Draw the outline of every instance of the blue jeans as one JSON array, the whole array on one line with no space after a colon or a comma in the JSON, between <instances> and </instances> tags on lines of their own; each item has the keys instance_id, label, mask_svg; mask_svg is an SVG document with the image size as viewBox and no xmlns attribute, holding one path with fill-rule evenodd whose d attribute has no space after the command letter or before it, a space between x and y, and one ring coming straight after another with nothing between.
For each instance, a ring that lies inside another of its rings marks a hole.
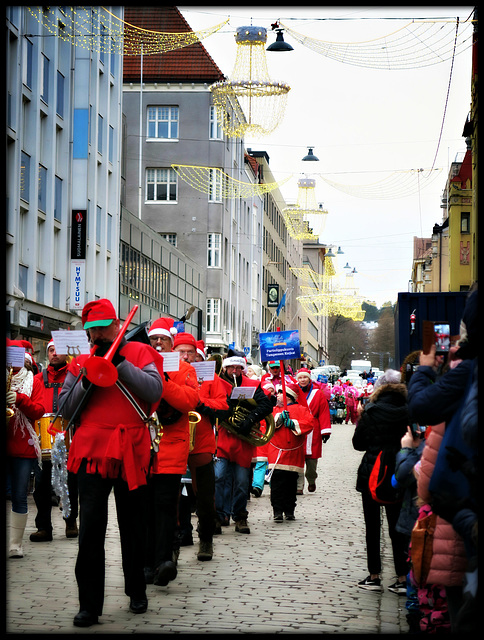
<instances>
[{"instance_id":1,"label":"blue jeans","mask_svg":"<svg viewBox=\"0 0 484 640\"><path fill-rule=\"evenodd\" d=\"M251 472L251 468L245 468L224 458L217 458L215 462L215 505L218 518L222 521L232 515L234 520L246 519L248 514L247 509L247 503Z\"/></svg>"},{"instance_id":2,"label":"blue jeans","mask_svg":"<svg viewBox=\"0 0 484 640\"><path fill-rule=\"evenodd\" d=\"M36 458L30 458L10 457L7 457L7 474L10 480L12 511L20 514L24 514L28 513L28 504L27 499L31 473L33 470L37 460Z\"/></svg>"}]
</instances>

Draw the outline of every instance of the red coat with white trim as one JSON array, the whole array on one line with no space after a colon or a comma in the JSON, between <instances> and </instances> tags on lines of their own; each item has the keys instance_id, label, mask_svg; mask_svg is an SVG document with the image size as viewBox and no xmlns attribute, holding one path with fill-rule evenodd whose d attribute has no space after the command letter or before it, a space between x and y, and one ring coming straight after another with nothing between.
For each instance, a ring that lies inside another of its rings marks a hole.
<instances>
[{"instance_id":1,"label":"red coat with white trim","mask_svg":"<svg viewBox=\"0 0 484 640\"><path fill-rule=\"evenodd\" d=\"M310 384L308 389L305 393L307 403L311 413L314 417L314 426L312 432L307 436L305 452L306 458L313 459L317 459L322 457L322 435L331 435L331 423L329 406L323 390L320 388L315 388L313 384Z\"/></svg>"},{"instance_id":2,"label":"red coat with white trim","mask_svg":"<svg viewBox=\"0 0 484 640\"><path fill-rule=\"evenodd\" d=\"M268 444L268 455L269 469L279 469L299 472L304 470L305 462L305 446L307 434L312 431L314 424L314 419L308 408L297 403L293 404L288 403L287 407L290 417L295 423L295 429L294 431L284 425L278 426L278 419L283 409L280 407L274 407L274 418L276 422L276 427L274 435Z\"/></svg>"},{"instance_id":3,"label":"red coat with white trim","mask_svg":"<svg viewBox=\"0 0 484 640\"><path fill-rule=\"evenodd\" d=\"M205 381L200 385L199 396L200 402L202 406L198 406L196 411L200 413L201 419L196 427L195 434L195 443L194 448L189 454L210 453L214 454L216 450L216 443L214 427L212 421L209 416L204 413L204 406L213 412L214 420L217 411L228 409L227 396L227 391L225 385L217 374L214 379ZM212 412L208 411L209 415Z\"/></svg>"}]
</instances>

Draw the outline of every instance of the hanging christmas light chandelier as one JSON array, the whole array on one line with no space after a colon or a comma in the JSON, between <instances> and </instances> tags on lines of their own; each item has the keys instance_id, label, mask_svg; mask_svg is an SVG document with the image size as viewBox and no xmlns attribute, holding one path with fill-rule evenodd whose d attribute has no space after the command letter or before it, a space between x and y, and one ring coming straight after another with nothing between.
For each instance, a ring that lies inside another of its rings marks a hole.
<instances>
[{"instance_id":1,"label":"hanging christmas light chandelier","mask_svg":"<svg viewBox=\"0 0 484 640\"><path fill-rule=\"evenodd\" d=\"M247 136L260 137L272 133L278 126L284 115L290 85L280 82L273 82L269 75L265 51L265 45L267 38L267 31L264 27L244 26L236 29L237 54L231 79L215 83L210 86L215 106L218 112L224 132L230 137L242 137Z\"/></svg>"},{"instance_id":2,"label":"hanging christmas light chandelier","mask_svg":"<svg viewBox=\"0 0 484 640\"><path fill-rule=\"evenodd\" d=\"M308 315L317 316L331 316L340 315L356 321L363 321L365 314L361 306L363 301L354 285L353 273L344 277L346 281L342 286L338 280L338 274L331 258L324 256L323 273L318 273L308 267L289 268L303 283L300 287L302 294L296 298Z\"/></svg>"},{"instance_id":3,"label":"hanging christmas light chandelier","mask_svg":"<svg viewBox=\"0 0 484 640\"><path fill-rule=\"evenodd\" d=\"M284 219L289 233L293 238L302 240L303 239L317 240L323 233L328 212L322 205L318 205L316 201L315 190L315 179L305 179L298 180L298 195L297 204L283 209L282 214Z\"/></svg>"}]
</instances>

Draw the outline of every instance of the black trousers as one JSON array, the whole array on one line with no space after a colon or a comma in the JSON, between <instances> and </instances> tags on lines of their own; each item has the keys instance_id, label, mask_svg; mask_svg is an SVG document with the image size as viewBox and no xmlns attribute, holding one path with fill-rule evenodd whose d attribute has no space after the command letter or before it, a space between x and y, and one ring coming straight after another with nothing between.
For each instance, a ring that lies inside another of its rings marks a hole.
<instances>
[{"instance_id":1,"label":"black trousers","mask_svg":"<svg viewBox=\"0 0 484 640\"><path fill-rule=\"evenodd\" d=\"M212 542L215 528L216 515L215 504L215 476L214 463L211 454L196 454L188 456L188 464L192 478L192 486L195 498L196 508L196 512L198 519L198 533L200 541L207 542Z\"/></svg>"},{"instance_id":2,"label":"black trousers","mask_svg":"<svg viewBox=\"0 0 484 640\"><path fill-rule=\"evenodd\" d=\"M146 504L145 515L146 519L144 567L156 570L163 562L172 560L174 547L177 540L179 494L182 474L153 474L148 480L148 484L146 492Z\"/></svg>"},{"instance_id":3,"label":"black trousers","mask_svg":"<svg viewBox=\"0 0 484 640\"><path fill-rule=\"evenodd\" d=\"M380 574L382 569L380 545L381 537L381 508L384 507L385 512L388 525L388 530L391 541L395 571L398 576L405 576L408 572L407 560L409 537L399 532L395 528L400 513L401 503L394 504L382 505L374 501L369 492L362 492L362 501L365 524L365 529L368 570L370 574Z\"/></svg>"},{"instance_id":4,"label":"black trousers","mask_svg":"<svg viewBox=\"0 0 484 640\"><path fill-rule=\"evenodd\" d=\"M52 463L50 459L43 459L41 469L37 463L34 470L35 478L35 483L33 495L34 500L37 510L37 514L35 520L35 524L38 530L52 531L52 521L51 517L52 511ZM69 494L69 499L71 508L69 520L75 520L78 516L78 496L77 475L68 471L68 478L67 483Z\"/></svg>"},{"instance_id":5,"label":"black trousers","mask_svg":"<svg viewBox=\"0 0 484 640\"><path fill-rule=\"evenodd\" d=\"M297 498L297 490L298 472L279 469L274 469L270 482L270 493L271 503L274 513L294 514Z\"/></svg>"},{"instance_id":6,"label":"black trousers","mask_svg":"<svg viewBox=\"0 0 484 640\"><path fill-rule=\"evenodd\" d=\"M143 553L145 538L143 511L145 502L144 497L144 487L129 491L127 483L120 478L114 479L104 478L96 473L92 474L86 473L86 464L84 460L78 472L79 503L80 507L79 548L75 569L75 573L78 586L80 609L98 616L102 615L104 596L105 570L105 540L108 517L108 501L111 491L114 490L118 526L120 535L125 592L128 597L141 600L146 597L143 563Z\"/></svg>"}]
</instances>

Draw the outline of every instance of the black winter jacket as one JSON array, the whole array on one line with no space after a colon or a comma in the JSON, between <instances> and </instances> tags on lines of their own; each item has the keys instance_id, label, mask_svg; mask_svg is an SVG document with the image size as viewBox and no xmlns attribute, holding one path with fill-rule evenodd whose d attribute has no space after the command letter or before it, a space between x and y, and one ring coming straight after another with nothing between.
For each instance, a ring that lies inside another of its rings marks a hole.
<instances>
[{"instance_id":1,"label":"black winter jacket","mask_svg":"<svg viewBox=\"0 0 484 640\"><path fill-rule=\"evenodd\" d=\"M407 387L402 383L400 384L385 384L375 390L359 419L352 440L353 447L358 451L365 451L357 472L357 478L356 487L357 491L368 491L368 482L372 468L380 450L387 449L394 451L396 455L400 448L401 439L406 432L408 424L407 395Z\"/></svg>"},{"instance_id":2,"label":"black winter jacket","mask_svg":"<svg viewBox=\"0 0 484 640\"><path fill-rule=\"evenodd\" d=\"M468 384L475 360L464 360L453 369L450 369L439 378L432 367L420 366L411 377L408 388L408 403L411 421L424 425L434 425L444 422L449 422L455 412L459 407Z\"/></svg>"}]
</instances>

